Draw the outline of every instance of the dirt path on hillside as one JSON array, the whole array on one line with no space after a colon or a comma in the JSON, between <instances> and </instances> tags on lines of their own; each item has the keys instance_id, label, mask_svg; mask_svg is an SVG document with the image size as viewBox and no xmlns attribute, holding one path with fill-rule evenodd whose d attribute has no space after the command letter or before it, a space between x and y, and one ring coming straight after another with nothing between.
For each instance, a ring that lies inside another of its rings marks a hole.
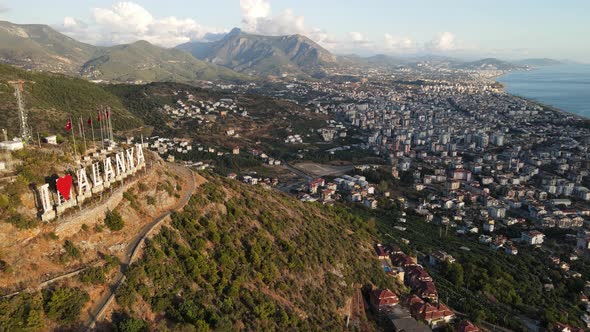
<instances>
[{"instance_id":1,"label":"dirt path on hillside","mask_svg":"<svg viewBox=\"0 0 590 332\"><path fill-rule=\"evenodd\" d=\"M186 185L180 199L175 206L164 212L143 227L139 233L130 241L125 251L124 258L121 263L120 268L115 278L117 280L110 286L108 290L88 311L90 317L88 321L85 325L88 329L93 329L97 322L101 320L115 298L115 293L118 288L125 280L125 273L128 268L139 256L142 246L147 238L151 235L152 231L162 224L172 213L181 210L189 201L197 186L204 182L197 179L194 173L189 169L180 165L170 164L170 168L177 174L182 177Z\"/></svg>"}]
</instances>

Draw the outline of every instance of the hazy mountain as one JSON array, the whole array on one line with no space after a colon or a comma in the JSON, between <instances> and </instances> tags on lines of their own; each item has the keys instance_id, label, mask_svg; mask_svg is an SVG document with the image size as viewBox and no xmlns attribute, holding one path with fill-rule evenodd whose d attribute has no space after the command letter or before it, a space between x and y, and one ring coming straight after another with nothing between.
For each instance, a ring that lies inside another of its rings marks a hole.
<instances>
[{"instance_id":1,"label":"hazy mountain","mask_svg":"<svg viewBox=\"0 0 590 332\"><path fill-rule=\"evenodd\" d=\"M176 49L168 49L156 46L144 41L140 41L127 45L120 45L109 47L98 47L77 41L56 31L47 25L21 25L8 22L0 21L0 62L34 70L58 72L76 76L80 75L86 78L116 81L180 81L211 80L220 79L231 80L242 79L246 77L229 69L211 64L197 59L186 52Z\"/></svg>"},{"instance_id":2,"label":"hazy mountain","mask_svg":"<svg viewBox=\"0 0 590 332\"><path fill-rule=\"evenodd\" d=\"M34 24L20 25L4 21L0 21L0 62L16 65L28 69L51 71L73 74L77 73L81 65L89 59L99 48L75 40L58 32L46 25Z\"/></svg>"},{"instance_id":3,"label":"hazy mountain","mask_svg":"<svg viewBox=\"0 0 590 332\"><path fill-rule=\"evenodd\" d=\"M524 65L534 67L552 66L561 64L563 63L557 60L546 58L532 58L528 59L525 59L514 62L520 65Z\"/></svg>"},{"instance_id":4,"label":"hazy mountain","mask_svg":"<svg viewBox=\"0 0 590 332\"><path fill-rule=\"evenodd\" d=\"M297 76L305 75L314 76L323 76L327 68L336 63L336 57L316 43L304 36L300 35L276 36L265 36L250 34L235 28L221 40L207 43L197 42L189 42L176 47L190 52L197 58L241 72L259 75L273 75L278 76L287 74Z\"/></svg>"},{"instance_id":5,"label":"hazy mountain","mask_svg":"<svg viewBox=\"0 0 590 332\"><path fill-rule=\"evenodd\" d=\"M81 74L85 77L92 79L98 79L114 81L131 81L135 80L150 81L175 81L186 82L198 80L212 80L217 79L232 80L245 78L246 77L229 69L211 64L197 59L187 52L177 49L168 49L156 46L146 41L139 41L131 44L119 45L99 50L94 57L81 66Z\"/></svg>"},{"instance_id":6,"label":"hazy mountain","mask_svg":"<svg viewBox=\"0 0 590 332\"><path fill-rule=\"evenodd\" d=\"M519 65L508 62L494 58L486 58L479 60L470 62L466 62L455 65L455 68L471 70L500 70L504 71L519 70L526 69L526 66L522 65Z\"/></svg>"}]
</instances>

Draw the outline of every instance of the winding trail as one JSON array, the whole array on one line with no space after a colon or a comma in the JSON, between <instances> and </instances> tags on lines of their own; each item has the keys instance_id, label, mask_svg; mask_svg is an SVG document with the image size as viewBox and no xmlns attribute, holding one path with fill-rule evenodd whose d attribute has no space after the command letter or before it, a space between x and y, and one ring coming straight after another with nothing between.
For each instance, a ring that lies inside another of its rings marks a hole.
<instances>
[{"instance_id":1,"label":"winding trail","mask_svg":"<svg viewBox=\"0 0 590 332\"><path fill-rule=\"evenodd\" d=\"M185 207L196 189L196 181L194 173L189 169L183 166L173 164L169 164L176 174L184 178L185 187L180 199L174 207L162 213L142 228L140 232L136 235L126 248L124 259L122 261L114 283L95 305L94 307L88 310L90 317L85 325L87 330L92 330L96 325L96 323L102 319L104 314L115 299L115 293L119 286L126 280L125 273L130 265L138 258L142 246L147 238L151 235L152 231L162 224L172 213L180 210Z\"/></svg>"}]
</instances>

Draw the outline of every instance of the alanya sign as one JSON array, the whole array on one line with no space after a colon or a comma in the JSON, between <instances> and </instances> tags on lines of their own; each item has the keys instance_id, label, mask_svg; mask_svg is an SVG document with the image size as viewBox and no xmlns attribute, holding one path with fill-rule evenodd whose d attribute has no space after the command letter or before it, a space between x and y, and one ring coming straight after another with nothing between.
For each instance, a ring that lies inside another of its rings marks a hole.
<instances>
[{"instance_id":1,"label":"alanya sign","mask_svg":"<svg viewBox=\"0 0 590 332\"><path fill-rule=\"evenodd\" d=\"M47 183L37 188L39 196L41 210L40 217L43 221L50 221L61 215L68 209L79 205L87 199L91 198L93 194L97 194L129 176L134 174L139 170L145 167L145 160L141 143L111 155L107 155L103 160L93 160L88 167L80 166L75 170L76 183L71 175L68 174L58 178L55 182L55 190L50 190L50 184Z\"/></svg>"}]
</instances>

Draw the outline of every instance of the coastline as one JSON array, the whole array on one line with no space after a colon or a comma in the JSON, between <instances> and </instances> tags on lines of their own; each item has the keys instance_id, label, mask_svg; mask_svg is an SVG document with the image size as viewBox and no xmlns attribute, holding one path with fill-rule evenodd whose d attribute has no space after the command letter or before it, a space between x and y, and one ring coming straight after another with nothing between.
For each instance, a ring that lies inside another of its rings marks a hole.
<instances>
[{"instance_id":1,"label":"coastline","mask_svg":"<svg viewBox=\"0 0 590 332\"><path fill-rule=\"evenodd\" d=\"M537 104L545 109L555 112L564 114L565 115L577 118L577 120L584 121L590 121L590 115L586 116L570 111L564 109L560 107L540 101L534 98L524 96L514 93L508 91L508 83L500 82L498 79L508 74L512 73L512 71L508 71L501 75L495 76L491 78L494 82L502 87L501 90L505 93L528 101ZM537 67L530 70L533 71L540 69Z\"/></svg>"}]
</instances>

